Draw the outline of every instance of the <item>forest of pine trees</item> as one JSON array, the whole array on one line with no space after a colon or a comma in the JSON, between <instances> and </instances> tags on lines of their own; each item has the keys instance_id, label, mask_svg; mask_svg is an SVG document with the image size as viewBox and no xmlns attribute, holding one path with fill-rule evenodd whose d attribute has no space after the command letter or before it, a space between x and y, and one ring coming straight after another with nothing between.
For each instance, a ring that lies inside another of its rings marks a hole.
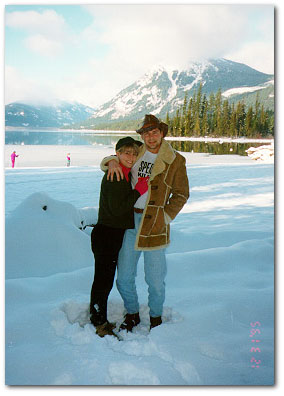
<instances>
[{"instance_id":1,"label":"forest of pine trees","mask_svg":"<svg viewBox=\"0 0 284 396\"><path fill-rule=\"evenodd\" d=\"M206 94L202 94L202 82L197 92L188 100L186 93L183 104L177 110L174 116L170 117L168 113L165 121L169 126L169 136L220 137L252 137L257 138L274 136L274 111L265 109L260 103L257 94L254 106L245 106L243 101L236 103L229 103L228 99L223 99L220 90L215 94L211 93L208 99Z\"/></svg>"}]
</instances>

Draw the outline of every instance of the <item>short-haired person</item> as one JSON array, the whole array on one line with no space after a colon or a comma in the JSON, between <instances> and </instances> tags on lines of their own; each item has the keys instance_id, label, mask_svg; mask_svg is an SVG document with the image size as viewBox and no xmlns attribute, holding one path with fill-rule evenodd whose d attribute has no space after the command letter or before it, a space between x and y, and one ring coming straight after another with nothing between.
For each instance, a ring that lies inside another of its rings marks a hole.
<instances>
[{"instance_id":1,"label":"short-haired person","mask_svg":"<svg viewBox=\"0 0 284 396\"><path fill-rule=\"evenodd\" d=\"M125 230L130 228L134 228L134 218L133 207L137 199L148 190L147 179L142 179L135 183L135 188L132 190L130 169L135 162L141 142L137 141L130 137L126 137L119 140L116 145L116 154L123 173L124 179L118 183L115 176L112 182L107 179L106 173L102 180L101 185L98 220L91 233L91 244L95 259L95 269L94 280L92 285L90 303L90 320L95 327L98 335L103 336L107 334L114 335L113 330L114 326L109 323L107 319L107 303L108 297L113 285L119 251L121 247Z\"/></svg>"},{"instance_id":2,"label":"short-haired person","mask_svg":"<svg viewBox=\"0 0 284 396\"><path fill-rule=\"evenodd\" d=\"M149 178L148 190L138 198L134 206L134 212L135 228L126 230L123 241L122 247L119 254L117 270L117 287L122 297L127 312L121 325L120 330L132 331L133 327L140 324L139 305L135 281L138 260L143 250L144 256L144 264L145 280L148 285L148 300L150 319L150 329L161 324L165 294L166 261L165 248L170 244L170 228L169 223L175 218L189 198L189 185L186 171L185 158L172 148L164 139L168 130L168 126L153 115L145 115L142 127L137 131L141 136L144 143L139 149L139 154L131 170L132 178L132 187L136 184L139 178ZM125 178L118 162L118 158L108 157L102 161L101 166L104 171L108 168L108 177Z\"/></svg>"}]
</instances>

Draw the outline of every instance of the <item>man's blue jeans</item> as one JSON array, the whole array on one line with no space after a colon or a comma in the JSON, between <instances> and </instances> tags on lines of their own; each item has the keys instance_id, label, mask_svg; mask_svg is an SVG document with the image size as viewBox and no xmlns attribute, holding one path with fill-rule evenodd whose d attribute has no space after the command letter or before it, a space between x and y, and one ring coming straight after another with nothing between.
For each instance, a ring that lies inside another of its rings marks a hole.
<instances>
[{"instance_id":1,"label":"man's blue jeans","mask_svg":"<svg viewBox=\"0 0 284 396\"><path fill-rule=\"evenodd\" d=\"M135 221L135 229L128 229L125 233L122 246L119 254L118 263L117 280L116 282L118 290L124 302L125 309L127 310L127 313L131 314L139 312L139 305L135 281L137 273L137 263L142 252L134 249L136 237L139 226L142 216L142 214L134 213ZM160 250L143 251L144 255L144 264L145 280L148 285L148 302L151 317L157 317L162 315L163 305L165 298L165 282L164 282L167 270L166 265L165 249L158 249Z\"/></svg>"}]
</instances>

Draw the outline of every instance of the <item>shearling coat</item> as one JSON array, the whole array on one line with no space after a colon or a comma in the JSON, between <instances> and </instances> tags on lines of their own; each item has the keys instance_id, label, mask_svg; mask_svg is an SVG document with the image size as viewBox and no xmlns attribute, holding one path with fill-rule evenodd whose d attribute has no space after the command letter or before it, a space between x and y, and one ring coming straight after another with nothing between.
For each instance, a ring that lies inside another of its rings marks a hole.
<instances>
[{"instance_id":1,"label":"shearling coat","mask_svg":"<svg viewBox=\"0 0 284 396\"><path fill-rule=\"evenodd\" d=\"M168 246L170 242L170 227L169 222L175 218L189 198L189 185L186 171L185 158L172 148L170 144L163 139L148 183L149 187L147 200L136 239L135 250L154 250L164 248ZM146 152L146 146L142 144L137 160ZM102 162L102 170L107 170L104 166L110 159L109 157Z\"/></svg>"}]
</instances>

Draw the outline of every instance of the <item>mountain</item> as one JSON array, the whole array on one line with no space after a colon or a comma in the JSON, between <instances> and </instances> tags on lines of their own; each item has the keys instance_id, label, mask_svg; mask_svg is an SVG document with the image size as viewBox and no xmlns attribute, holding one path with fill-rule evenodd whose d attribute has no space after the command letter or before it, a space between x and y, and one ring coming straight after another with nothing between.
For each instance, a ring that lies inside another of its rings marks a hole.
<instances>
[{"instance_id":1,"label":"mountain","mask_svg":"<svg viewBox=\"0 0 284 396\"><path fill-rule=\"evenodd\" d=\"M94 127L97 124L101 124L107 122L112 122L131 120L141 120L146 113L151 113L163 118L167 112L172 113L183 102L186 91L190 98L196 90L197 92L200 82L203 86L202 92L208 94L215 93L220 89L224 92L234 88L244 88L253 87L256 89L265 89L270 85L269 81L273 80L273 75L266 74L258 71L244 64L239 63L224 59L212 59L204 61L192 63L187 70L167 70L164 66L159 66L151 70L135 82L120 92L112 99L98 108L94 113L90 119L83 123L84 126ZM238 96L234 95L235 100Z\"/></svg>"},{"instance_id":2,"label":"mountain","mask_svg":"<svg viewBox=\"0 0 284 396\"><path fill-rule=\"evenodd\" d=\"M203 86L202 92L206 94L215 93L220 89L224 98L228 98L229 102L243 100L249 104L253 104L258 93L261 102L269 109L274 109L274 96L273 75L262 73L244 64L239 63L224 59L213 59L204 61L191 63L187 70L170 70L162 66L158 66L149 71L134 83L124 89L109 101L102 105L96 110L78 103L61 102L57 104L48 106L34 106L22 103L12 103L5 106L5 116L6 126L37 127L48 127L87 128L94 129L102 127L117 129L133 129L133 121L138 126L146 113L152 113L164 119L167 113L171 114L183 103L186 92L189 98L197 91L201 82Z\"/></svg>"},{"instance_id":3,"label":"mountain","mask_svg":"<svg viewBox=\"0 0 284 396\"><path fill-rule=\"evenodd\" d=\"M61 127L66 125L70 125L82 122L88 118L94 113L95 109L78 103L60 102L54 105L34 105L15 102L5 106L5 126L26 127Z\"/></svg>"},{"instance_id":4,"label":"mountain","mask_svg":"<svg viewBox=\"0 0 284 396\"><path fill-rule=\"evenodd\" d=\"M253 87L245 87L229 89L228 91L223 92L223 98L227 98L231 102L235 102L244 101L247 106L255 106L256 98L258 97L259 102L264 105L264 109L274 110L274 82L275 81L271 80L266 83Z\"/></svg>"}]
</instances>

